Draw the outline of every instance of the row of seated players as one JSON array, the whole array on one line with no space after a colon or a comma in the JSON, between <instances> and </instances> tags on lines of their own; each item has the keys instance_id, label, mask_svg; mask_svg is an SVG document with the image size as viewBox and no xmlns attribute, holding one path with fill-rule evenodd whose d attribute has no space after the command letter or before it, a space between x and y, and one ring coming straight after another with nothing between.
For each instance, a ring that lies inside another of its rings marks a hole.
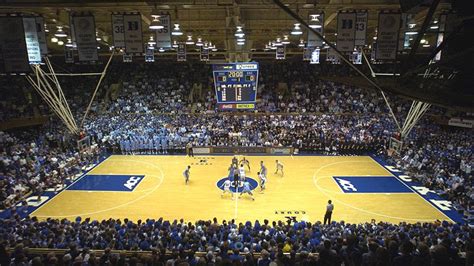
<instances>
[{"instance_id":1,"label":"row of seated players","mask_svg":"<svg viewBox=\"0 0 474 266\"><path fill-rule=\"evenodd\" d=\"M282 222L256 221L236 224L233 220L218 223L217 219L187 223L182 220L167 221L162 219L132 222L127 220L114 220L92 221L88 219L82 221L79 217L74 221L49 219L45 221L40 221L34 218L0 220L0 265L263 265L382 265L386 266L431 265L435 266L470 265L474 264L474 231L468 227L444 222L408 224L404 223L396 224L377 222L354 224L339 222L323 225L319 222ZM59 254L30 255L28 248L65 249ZM152 251L127 257L125 253L112 255L111 250ZM90 250L105 250L101 255Z\"/></svg>"}]
</instances>

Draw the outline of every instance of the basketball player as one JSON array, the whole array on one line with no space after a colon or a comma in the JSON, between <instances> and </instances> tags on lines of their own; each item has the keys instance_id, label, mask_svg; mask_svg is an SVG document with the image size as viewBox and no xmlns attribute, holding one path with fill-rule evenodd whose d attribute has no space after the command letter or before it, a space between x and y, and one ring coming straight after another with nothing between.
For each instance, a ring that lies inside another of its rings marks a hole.
<instances>
[{"instance_id":1,"label":"basketball player","mask_svg":"<svg viewBox=\"0 0 474 266\"><path fill-rule=\"evenodd\" d=\"M245 181L243 184L243 189L241 193L240 194L239 198L245 193L250 195L253 201L255 200L255 199L252 192L251 193L250 184L248 181Z\"/></svg>"},{"instance_id":2,"label":"basketball player","mask_svg":"<svg viewBox=\"0 0 474 266\"><path fill-rule=\"evenodd\" d=\"M277 174L279 170L281 172L281 176L285 175L284 174L284 171L283 170L284 166L283 163L282 163L277 160L276 161L276 169L275 174Z\"/></svg>"},{"instance_id":3,"label":"basketball player","mask_svg":"<svg viewBox=\"0 0 474 266\"><path fill-rule=\"evenodd\" d=\"M230 179L226 179L224 183L222 184L220 188L222 189L223 187L223 191L221 195L221 198L223 198L225 193L227 192L227 193L231 194L231 199L233 199L233 194L231 190L230 189L230 188L232 184L231 180Z\"/></svg>"},{"instance_id":4,"label":"basketball player","mask_svg":"<svg viewBox=\"0 0 474 266\"><path fill-rule=\"evenodd\" d=\"M185 179L185 184L187 185L189 181L190 173L190 168L192 168L188 165L186 169L183 173L183 175Z\"/></svg>"},{"instance_id":5,"label":"basketball player","mask_svg":"<svg viewBox=\"0 0 474 266\"><path fill-rule=\"evenodd\" d=\"M238 167L238 159L234 156L232 159L232 164L236 170Z\"/></svg>"},{"instance_id":6,"label":"basketball player","mask_svg":"<svg viewBox=\"0 0 474 266\"><path fill-rule=\"evenodd\" d=\"M261 169L260 167L260 173L266 177L267 175L267 169L263 162L264 161L261 161L260 165Z\"/></svg>"},{"instance_id":7,"label":"basketball player","mask_svg":"<svg viewBox=\"0 0 474 266\"><path fill-rule=\"evenodd\" d=\"M266 177L262 174L259 172L257 173L260 181L260 193L264 193L263 192L265 189Z\"/></svg>"},{"instance_id":8,"label":"basketball player","mask_svg":"<svg viewBox=\"0 0 474 266\"><path fill-rule=\"evenodd\" d=\"M244 157L243 158L239 163L242 164L247 167L249 172L251 171L250 166L250 164L248 160Z\"/></svg>"},{"instance_id":9,"label":"basketball player","mask_svg":"<svg viewBox=\"0 0 474 266\"><path fill-rule=\"evenodd\" d=\"M241 181L245 181L246 177L245 168L244 170L244 166L242 163L239 168L239 173L240 179Z\"/></svg>"}]
</instances>

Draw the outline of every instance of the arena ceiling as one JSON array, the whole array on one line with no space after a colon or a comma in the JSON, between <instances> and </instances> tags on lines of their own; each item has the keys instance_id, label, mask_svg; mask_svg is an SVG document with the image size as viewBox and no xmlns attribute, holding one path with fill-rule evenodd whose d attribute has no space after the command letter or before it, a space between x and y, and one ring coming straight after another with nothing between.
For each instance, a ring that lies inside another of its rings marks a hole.
<instances>
[{"instance_id":1,"label":"arena ceiling","mask_svg":"<svg viewBox=\"0 0 474 266\"><path fill-rule=\"evenodd\" d=\"M153 33L147 28L151 21L151 12L155 9L161 12L167 12L171 15L172 23L179 22L182 30L185 34L175 39L184 41L187 34L192 34L194 38L200 37L215 44L220 51L228 51L235 48L233 33L237 24L242 24L247 35L247 44L242 48L247 50L258 49L263 49L265 44L279 36L288 35L296 21L270 0L188 0L166 1L143 1L121 0L110 1L102 0L84 0L80 1L68 0L44 0L40 1L18 0L1 0L0 5L0 13L18 13L36 14L44 16L49 31L55 31L57 26L63 26L67 34L69 27L69 13L74 12L92 12L95 16L98 35L101 39L101 46L112 44L111 12L140 12L144 23L143 31L145 41ZM325 11L325 37L330 41L335 41L336 25L336 17L338 12L344 10L368 10L368 38L369 42L375 35L379 10L400 10L399 0L283 0L282 2L301 17L307 19L310 12L319 11ZM420 25L428 10L429 5L418 5L409 11L414 14L418 25ZM437 7L437 12L450 9L452 4L442 1ZM289 36L292 43L289 47L295 47L303 36ZM62 53L63 49L56 43L49 43L49 47L54 51Z\"/></svg>"}]
</instances>

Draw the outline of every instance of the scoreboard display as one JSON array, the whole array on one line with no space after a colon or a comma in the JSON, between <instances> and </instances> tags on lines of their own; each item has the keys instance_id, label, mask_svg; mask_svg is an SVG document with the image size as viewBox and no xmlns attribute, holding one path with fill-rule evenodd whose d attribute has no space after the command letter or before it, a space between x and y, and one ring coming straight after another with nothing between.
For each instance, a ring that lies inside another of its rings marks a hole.
<instances>
[{"instance_id":1,"label":"scoreboard display","mask_svg":"<svg viewBox=\"0 0 474 266\"><path fill-rule=\"evenodd\" d=\"M219 109L227 110L238 109L255 109L258 81L258 73L259 67L257 62L248 62L246 63L239 63L217 64L213 64L213 73L216 95L218 105Z\"/></svg>"}]
</instances>

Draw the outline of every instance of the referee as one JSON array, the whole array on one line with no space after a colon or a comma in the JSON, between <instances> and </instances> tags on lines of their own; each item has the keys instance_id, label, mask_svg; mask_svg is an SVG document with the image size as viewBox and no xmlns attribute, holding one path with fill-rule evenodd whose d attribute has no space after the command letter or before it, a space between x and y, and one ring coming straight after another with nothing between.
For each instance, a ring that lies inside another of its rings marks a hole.
<instances>
[{"instance_id":1,"label":"referee","mask_svg":"<svg viewBox=\"0 0 474 266\"><path fill-rule=\"evenodd\" d=\"M326 212L324 218L324 224L325 226L327 221L328 225L331 223L331 219L332 213L334 209L334 205L333 205L331 200L328 200L328 203L326 208Z\"/></svg>"}]
</instances>

